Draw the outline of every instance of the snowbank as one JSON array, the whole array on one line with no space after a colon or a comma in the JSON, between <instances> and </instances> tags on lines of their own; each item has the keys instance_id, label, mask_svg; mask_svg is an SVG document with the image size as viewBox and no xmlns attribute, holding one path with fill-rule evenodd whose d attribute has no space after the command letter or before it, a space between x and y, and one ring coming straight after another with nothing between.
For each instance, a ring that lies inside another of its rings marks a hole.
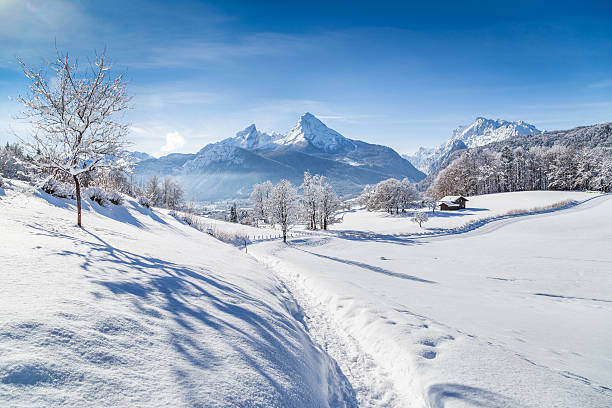
<instances>
[{"instance_id":1,"label":"snowbank","mask_svg":"<svg viewBox=\"0 0 612 408\"><path fill-rule=\"evenodd\" d=\"M0 405L15 407L48 406L81 406L332 407L355 406L354 392L333 360L312 341L299 320L301 312L291 295L269 270L234 248L179 222L165 213L145 208L130 199L121 206L102 207L88 200L84 202L83 229L76 227L74 201L50 196L19 182L12 182L0 194L0 219L2 272L0 276Z\"/></svg>"}]
</instances>

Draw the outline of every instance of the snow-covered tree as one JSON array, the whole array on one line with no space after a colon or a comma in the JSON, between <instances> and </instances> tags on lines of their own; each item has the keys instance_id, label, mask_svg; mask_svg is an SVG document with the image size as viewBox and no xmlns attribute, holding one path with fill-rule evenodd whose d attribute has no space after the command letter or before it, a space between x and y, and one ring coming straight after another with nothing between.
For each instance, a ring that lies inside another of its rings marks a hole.
<instances>
[{"instance_id":1,"label":"snow-covered tree","mask_svg":"<svg viewBox=\"0 0 612 408\"><path fill-rule=\"evenodd\" d=\"M145 197L148 199L152 206L157 206L161 205L161 189L159 179L156 175L152 175L150 179L147 182L145 188Z\"/></svg>"},{"instance_id":2,"label":"snow-covered tree","mask_svg":"<svg viewBox=\"0 0 612 408\"><path fill-rule=\"evenodd\" d=\"M405 211L405 209L414 206L419 199L419 195L414 185L407 178L401 181L392 178L381 181L374 186L367 185L364 189L359 199L360 202L370 211L382 209L392 214L394 209L397 215L400 210Z\"/></svg>"},{"instance_id":3,"label":"snow-covered tree","mask_svg":"<svg viewBox=\"0 0 612 408\"><path fill-rule=\"evenodd\" d=\"M304 174L304 179L301 186L302 190L302 200L304 212L304 217L307 222L307 228L313 230L317 229L317 220L319 219L318 215L321 187L321 176L315 174L313 177L310 172L306 171Z\"/></svg>"},{"instance_id":4,"label":"snow-covered tree","mask_svg":"<svg viewBox=\"0 0 612 408\"><path fill-rule=\"evenodd\" d=\"M338 218L336 216L337 212L341 209L342 203L330 184L325 181L323 177L321 177L322 185L319 191L317 204L321 230L327 230L329 225L338 222Z\"/></svg>"},{"instance_id":5,"label":"snow-covered tree","mask_svg":"<svg viewBox=\"0 0 612 408\"><path fill-rule=\"evenodd\" d=\"M236 204L234 202L230 208L230 212L229 221L234 223L238 223L238 212Z\"/></svg>"},{"instance_id":6,"label":"snow-covered tree","mask_svg":"<svg viewBox=\"0 0 612 408\"><path fill-rule=\"evenodd\" d=\"M161 185L161 203L164 207L172 209L179 209L183 205L184 199L184 192L178 183L175 182L170 176L166 176L163 181Z\"/></svg>"},{"instance_id":7,"label":"snow-covered tree","mask_svg":"<svg viewBox=\"0 0 612 408\"><path fill-rule=\"evenodd\" d=\"M422 226L423 223L428 221L428 216L426 212L414 212L411 219L412 222L418 223L419 227L423 227Z\"/></svg>"},{"instance_id":8,"label":"snow-covered tree","mask_svg":"<svg viewBox=\"0 0 612 408\"><path fill-rule=\"evenodd\" d=\"M34 70L20 60L23 71L29 82L29 94L20 96L20 100L24 107L22 119L32 125L33 133L25 142L38 169L45 174L60 173L74 183L77 201L77 224L81 227L81 187L80 178L88 173L101 168L124 168L128 163L121 158L126 142L127 126L120 121L121 115L128 107L129 99L126 94L126 84L122 75L112 78L109 73L111 67L106 61L105 52L98 56L86 69L82 69L65 54L58 52L56 60L48 65L56 75L49 79L44 69Z\"/></svg>"},{"instance_id":9,"label":"snow-covered tree","mask_svg":"<svg viewBox=\"0 0 612 408\"><path fill-rule=\"evenodd\" d=\"M426 194L437 197L457 194L474 195L508 191L590 189L605 191L610 187L601 175L612 160L612 150L604 147L592 149L588 147L579 148L560 145L547 146L535 146L526 151L520 146L513 150L506 146L498 154L486 148L468 150L441 171Z\"/></svg>"},{"instance_id":10,"label":"snow-covered tree","mask_svg":"<svg viewBox=\"0 0 612 408\"><path fill-rule=\"evenodd\" d=\"M280 225L283 235L283 241L286 242L288 229L298 220L299 207L297 190L288 180L284 179L274 186L269 202L269 206L268 206L272 222Z\"/></svg>"},{"instance_id":11,"label":"snow-covered tree","mask_svg":"<svg viewBox=\"0 0 612 408\"><path fill-rule=\"evenodd\" d=\"M10 144L7 142L6 146L0 148L0 174L8 178L24 179L28 179L28 175L30 167L22 147L18 144Z\"/></svg>"},{"instance_id":12,"label":"snow-covered tree","mask_svg":"<svg viewBox=\"0 0 612 408\"><path fill-rule=\"evenodd\" d=\"M408 208L417 206L417 204L420 200L420 195L415 186L415 185L406 178L404 178L399 185L399 199L398 205L403 211Z\"/></svg>"},{"instance_id":13,"label":"snow-covered tree","mask_svg":"<svg viewBox=\"0 0 612 408\"><path fill-rule=\"evenodd\" d=\"M253 185L253 190L250 196L250 200L252 204L250 215L251 220L256 224L260 221L267 222L269 221L268 208L268 203L273 189L273 185L269 180L264 182Z\"/></svg>"},{"instance_id":14,"label":"snow-covered tree","mask_svg":"<svg viewBox=\"0 0 612 408\"><path fill-rule=\"evenodd\" d=\"M430 197L425 197L423 200L423 205L432 211L432 214L435 214L435 211L438 205L438 201L434 198Z\"/></svg>"}]
</instances>

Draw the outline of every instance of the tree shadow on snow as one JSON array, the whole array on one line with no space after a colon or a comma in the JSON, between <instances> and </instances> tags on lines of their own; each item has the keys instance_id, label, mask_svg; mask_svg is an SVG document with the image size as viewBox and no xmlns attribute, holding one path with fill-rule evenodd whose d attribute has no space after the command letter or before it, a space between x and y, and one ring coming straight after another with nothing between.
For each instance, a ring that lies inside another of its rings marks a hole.
<instances>
[{"instance_id":1,"label":"tree shadow on snow","mask_svg":"<svg viewBox=\"0 0 612 408\"><path fill-rule=\"evenodd\" d=\"M465 209L448 211L438 210L434 214L428 213L431 218L441 218L460 217L473 215L477 215L474 213L490 211L489 209L483 208L467 208Z\"/></svg>"},{"instance_id":2,"label":"tree shadow on snow","mask_svg":"<svg viewBox=\"0 0 612 408\"><path fill-rule=\"evenodd\" d=\"M402 245L417 245L421 244L414 240L409 238L404 234L382 234L373 232L353 230L338 230L336 231L329 231L330 234L338 238L353 241L367 241L383 243L388 243Z\"/></svg>"},{"instance_id":3,"label":"tree shadow on snow","mask_svg":"<svg viewBox=\"0 0 612 408\"><path fill-rule=\"evenodd\" d=\"M83 212L88 211L92 211L116 221L130 224L139 228L144 229L144 225L129 212L128 207L144 215L161 224L168 225L166 221L161 218L151 209L144 208L132 200L124 200L123 204L117 205L110 203L103 207L97 203L83 197L82 204L82 208ZM39 190L34 194L51 205L64 209L68 209L76 212L76 200L68 198L62 198L51 195L41 190Z\"/></svg>"},{"instance_id":4,"label":"tree shadow on snow","mask_svg":"<svg viewBox=\"0 0 612 408\"><path fill-rule=\"evenodd\" d=\"M292 245L292 247L303 252L322 258L345 264L355 266L374 272L398 278L410 280L419 282L424 283L437 284L437 282L432 281L420 278L412 275L391 271L387 269L351 260L339 258L334 257L320 254L303 249Z\"/></svg>"},{"instance_id":5,"label":"tree shadow on snow","mask_svg":"<svg viewBox=\"0 0 612 408\"><path fill-rule=\"evenodd\" d=\"M291 406L309 405L308 401L299 400L299 396L308 395L302 389L305 378L293 382L279 380L278 372L298 379L301 372L309 372L308 368L300 370L295 363L308 364L302 354L321 353L315 349L303 350L302 342L296 342L295 338L302 336L298 324L272 308L263 301L248 294L239 287L224 280L205 267L188 267L150 256L144 256L112 246L94 233L84 230L91 239L74 237L39 226L30 226L38 230L39 234L69 240L88 249L64 250L57 253L62 256L81 258L81 269L90 273L86 277L93 278L92 282L104 289L100 292L92 292L93 297L119 300L128 300L136 312L142 315L143 319L159 319L159 328L165 320L171 319L183 330L167 327L169 342L182 359L174 369L178 386L182 386L187 398L198 405L206 395L207 374L198 371L222 366L228 356L215 354L213 349L207 346L207 340L232 338L231 333L235 333L237 341L224 344L239 355L239 360L244 362L262 378L273 391L269 389L270 403ZM357 406L355 393L338 367L332 375L341 380L347 393L342 397L349 407ZM234 406L250 406L246 396L228 393L226 404ZM129 276L122 280L118 274L125 274L129 270Z\"/></svg>"},{"instance_id":6,"label":"tree shadow on snow","mask_svg":"<svg viewBox=\"0 0 612 408\"><path fill-rule=\"evenodd\" d=\"M132 209L140 213L141 214L149 217L155 221L161 224L168 225L166 221L159 217L152 208L146 208L133 201L129 200L124 203L124 205L128 205L129 204Z\"/></svg>"}]
</instances>

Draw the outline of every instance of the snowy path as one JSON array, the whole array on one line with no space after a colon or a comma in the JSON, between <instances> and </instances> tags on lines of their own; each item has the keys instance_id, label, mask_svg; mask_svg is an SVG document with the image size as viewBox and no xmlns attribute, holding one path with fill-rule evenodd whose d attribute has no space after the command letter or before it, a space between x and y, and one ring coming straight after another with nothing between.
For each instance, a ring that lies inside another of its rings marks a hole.
<instances>
[{"instance_id":1,"label":"snowy path","mask_svg":"<svg viewBox=\"0 0 612 408\"><path fill-rule=\"evenodd\" d=\"M341 329L333 314L325 313L325 306L312 294L308 293L306 288L299 283L299 277L279 265L272 256L259 258L267 267L276 272L298 304L303 314L301 318L311 336L338 364L354 390L360 407L412 407L412 404L404 403L399 399L392 380L386 372L377 366L373 358L361 349L358 341L352 336Z\"/></svg>"},{"instance_id":2,"label":"snowy path","mask_svg":"<svg viewBox=\"0 0 612 408\"><path fill-rule=\"evenodd\" d=\"M325 236L291 240L290 244L264 243L253 245L249 252L276 270L303 306L311 334L336 359L351 382L363 406L413 406L417 407L486 406L575 406L608 407L612 402L612 323L608 324L612 309L612 276L608 273L612 264L611 196L601 196L571 208L549 213L498 220L466 233L401 241L352 239Z\"/></svg>"}]
</instances>

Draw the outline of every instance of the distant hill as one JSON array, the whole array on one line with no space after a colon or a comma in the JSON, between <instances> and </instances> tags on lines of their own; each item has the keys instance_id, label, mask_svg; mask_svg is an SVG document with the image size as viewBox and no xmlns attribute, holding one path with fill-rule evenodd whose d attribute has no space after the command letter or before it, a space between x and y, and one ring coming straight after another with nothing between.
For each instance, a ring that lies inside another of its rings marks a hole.
<instances>
[{"instance_id":1,"label":"distant hill","mask_svg":"<svg viewBox=\"0 0 612 408\"><path fill-rule=\"evenodd\" d=\"M301 184L304 171L325 175L341 195L348 196L359 194L364 186L392 177L409 179L416 183L426 176L391 148L347 138L327 126L312 114L303 114L294 128L284 134L275 133L271 134L259 131L254 124L239 132L233 137L206 146L195 154L175 154L139 161L134 169L136 177L147 178L154 174L161 176L172 175L184 186L188 199L210 201L248 196L253 184L267 180L277 181L284 177L296 184Z\"/></svg>"}]
</instances>

